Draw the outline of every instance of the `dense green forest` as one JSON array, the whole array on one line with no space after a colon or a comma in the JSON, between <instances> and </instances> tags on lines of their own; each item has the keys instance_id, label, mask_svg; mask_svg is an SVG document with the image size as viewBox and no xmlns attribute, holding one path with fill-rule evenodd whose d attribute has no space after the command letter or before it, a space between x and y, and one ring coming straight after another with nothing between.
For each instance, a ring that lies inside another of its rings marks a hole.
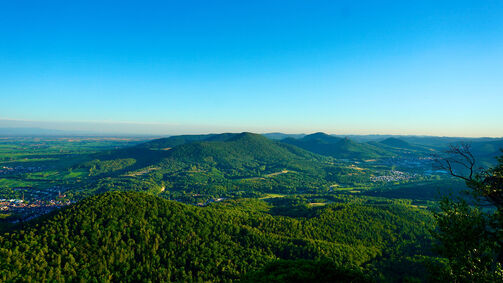
<instances>
[{"instance_id":1,"label":"dense green forest","mask_svg":"<svg viewBox=\"0 0 503 283\"><path fill-rule=\"evenodd\" d=\"M320 154L338 158L351 159L356 159L354 158L363 159L376 158L393 155L393 153L373 145L366 143L359 143L347 138L334 137L323 133L314 133L316 134L307 135L300 139L288 138L282 140L282 142L294 145L307 150Z\"/></svg>"},{"instance_id":2,"label":"dense green forest","mask_svg":"<svg viewBox=\"0 0 503 283\"><path fill-rule=\"evenodd\" d=\"M390 280L407 277L424 279L423 267L420 263L429 258L430 237L427 230L432 228L432 218L428 213L397 202L385 201L380 203L354 198L341 198L328 205L320 207L303 208L311 211L285 216L277 208L287 209L305 205L301 199L276 199L270 202L254 199L231 200L201 208L167 200L149 194L128 192L112 192L88 198L69 207L0 236L0 280L5 281L69 281L78 280L133 281L163 281L234 280L246 276L258 276L261 269L279 260L330 261L332 270L351 270L355 278L366 279L362 274L372 274L372 278L380 278Z\"/></svg>"}]
</instances>

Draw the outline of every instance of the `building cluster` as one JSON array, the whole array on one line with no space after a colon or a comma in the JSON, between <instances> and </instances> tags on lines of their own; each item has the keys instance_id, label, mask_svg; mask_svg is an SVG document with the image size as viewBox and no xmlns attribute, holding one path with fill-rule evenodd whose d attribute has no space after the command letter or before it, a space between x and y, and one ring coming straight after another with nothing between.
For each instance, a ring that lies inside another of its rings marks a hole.
<instances>
[{"instance_id":1,"label":"building cluster","mask_svg":"<svg viewBox=\"0 0 503 283\"><path fill-rule=\"evenodd\" d=\"M11 219L11 223L12 222L26 221L34 218L48 213L55 209L71 204L70 200L55 200L43 201L39 200L37 201L27 202L21 199L0 199L0 212L7 212L12 215L16 215Z\"/></svg>"},{"instance_id":2,"label":"building cluster","mask_svg":"<svg viewBox=\"0 0 503 283\"><path fill-rule=\"evenodd\" d=\"M201 202L197 203L197 206L203 207L208 205L214 202L219 202L225 200L225 198L216 198L214 199L210 199L205 202Z\"/></svg>"},{"instance_id":3,"label":"building cluster","mask_svg":"<svg viewBox=\"0 0 503 283\"><path fill-rule=\"evenodd\" d=\"M61 198L67 196L61 192L63 192L68 190L67 188L60 186L53 186L53 187L42 189L38 189L30 187L16 187L12 189L15 191L19 191L23 193L25 199L36 200L46 200L56 198L56 197Z\"/></svg>"},{"instance_id":4,"label":"building cluster","mask_svg":"<svg viewBox=\"0 0 503 283\"><path fill-rule=\"evenodd\" d=\"M20 165L11 167L7 166L1 166L0 169L0 175L14 174L21 173L27 173L38 172L44 170L44 168L39 166L23 166Z\"/></svg>"},{"instance_id":5,"label":"building cluster","mask_svg":"<svg viewBox=\"0 0 503 283\"><path fill-rule=\"evenodd\" d=\"M414 178L418 176L418 174L412 174L400 171L395 170L391 170L388 174L379 176L371 176L370 178L372 182L390 182L403 181L407 181Z\"/></svg>"},{"instance_id":6,"label":"building cluster","mask_svg":"<svg viewBox=\"0 0 503 283\"><path fill-rule=\"evenodd\" d=\"M39 189L28 187L19 187L13 188L13 191L17 191L17 198L6 198L0 199L0 212L9 215L4 221L7 221L15 223L21 221L26 221L48 213L55 209L71 204L71 200L65 199L66 195L61 193L62 191L66 191L66 188L59 186L54 186L49 188Z\"/></svg>"},{"instance_id":7,"label":"building cluster","mask_svg":"<svg viewBox=\"0 0 503 283\"><path fill-rule=\"evenodd\" d=\"M7 211L11 208L18 207L24 207L24 201L20 199L0 199L0 211Z\"/></svg>"}]
</instances>

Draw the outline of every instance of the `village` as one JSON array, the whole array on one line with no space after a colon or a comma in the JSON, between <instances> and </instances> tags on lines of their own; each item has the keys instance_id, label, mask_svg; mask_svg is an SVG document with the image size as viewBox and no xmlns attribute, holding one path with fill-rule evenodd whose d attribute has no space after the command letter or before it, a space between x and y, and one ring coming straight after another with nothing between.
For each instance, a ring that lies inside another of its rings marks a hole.
<instances>
[{"instance_id":1,"label":"village","mask_svg":"<svg viewBox=\"0 0 503 283\"><path fill-rule=\"evenodd\" d=\"M19 165L11 167L7 166L1 166L0 169L0 175L20 174L25 173L30 173L42 171L46 168L39 166L23 166Z\"/></svg>"},{"instance_id":2,"label":"village","mask_svg":"<svg viewBox=\"0 0 503 283\"><path fill-rule=\"evenodd\" d=\"M391 170L388 175L373 176L369 177L372 182L391 182L404 181L408 181L419 176L418 174L414 173L413 174L395 170Z\"/></svg>"},{"instance_id":3,"label":"village","mask_svg":"<svg viewBox=\"0 0 503 283\"><path fill-rule=\"evenodd\" d=\"M48 188L44 188L22 187L16 187L12 189L14 192L18 192L18 195L22 195L24 199L31 201L48 201L55 198L63 198L67 196L61 192L65 192L70 189L65 187L56 185Z\"/></svg>"},{"instance_id":4,"label":"village","mask_svg":"<svg viewBox=\"0 0 503 283\"><path fill-rule=\"evenodd\" d=\"M45 191L35 190L32 188L27 188L22 187L13 189L16 191L22 191L22 198L4 198L0 199L0 212L4 221L15 223L22 221L26 221L48 213L58 208L71 204L73 202L66 198L66 195L61 193L61 187L56 187L50 188ZM26 195L26 200L25 197L25 191Z\"/></svg>"},{"instance_id":5,"label":"village","mask_svg":"<svg viewBox=\"0 0 503 283\"><path fill-rule=\"evenodd\" d=\"M22 221L27 221L37 217L48 213L54 210L65 206L71 204L71 201L62 198L46 201L40 201L42 200L28 202L21 199L0 199L0 213L7 216L3 219L12 223L16 223Z\"/></svg>"}]
</instances>

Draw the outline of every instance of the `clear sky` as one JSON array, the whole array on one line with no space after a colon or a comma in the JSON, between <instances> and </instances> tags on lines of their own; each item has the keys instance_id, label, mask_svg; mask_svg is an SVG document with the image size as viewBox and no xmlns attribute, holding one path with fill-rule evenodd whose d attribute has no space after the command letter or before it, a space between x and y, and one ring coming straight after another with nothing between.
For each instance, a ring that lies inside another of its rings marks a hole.
<instances>
[{"instance_id":1,"label":"clear sky","mask_svg":"<svg viewBox=\"0 0 503 283\"><path fill-rule=\"evenodd\" d=\"M412 1L293 1L38 1L0 1L0 126L39 126L62 129L96 129L136 133L173 134L193 132L242 131L324 132L340 134L410 134L456 136L503 136L503 0Z\"/></svg>"}]
</instances>

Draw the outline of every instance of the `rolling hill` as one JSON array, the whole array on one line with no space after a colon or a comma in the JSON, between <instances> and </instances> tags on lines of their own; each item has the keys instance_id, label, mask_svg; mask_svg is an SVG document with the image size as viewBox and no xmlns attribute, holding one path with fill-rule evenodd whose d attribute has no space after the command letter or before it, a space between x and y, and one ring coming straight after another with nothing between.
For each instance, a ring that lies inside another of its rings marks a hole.
<instances>
[{"instance_id":1,"label":"rolling hill","mask_svg":"<svg viewBox=\"0 0 503 283\"><path fill-rule=\"evenodd\" d=\"M471 150L477 161L481 165L485 167L490 167L495 165L497 157L503 156L503 140L492 140L490 141L482 141L467 143L471 146Z\"/></svg>"},{"instance_id":2,"label":"rolling hill","mask_svg":"<svg viewBox=\"0 0 503 283\"><path fill-rule=\"evenodd\" d=\"M287 138L301 138L305 136L305 134L288 134L277 132L273 132L275 133L269 133L261 134L264 136L270 139L277 140L281 140Z\"/></svg>"},{"instance_id":3,"label":"rolling hill","mask_svg":"<svg viewBox=\"0 0 503 283\"><path fill-rule=\"evenodd\" d=\"M90 180L83 191L87 195L112 190L126 190L163 192L166 188L172 191L206 192L249 191L265 190L272 191L285 191L297 188L304 190L318 188L326 182L322 178L326 173L324 169L330 158L307 151L289 144L271 140L261 135L249 133L240 133L190 137L170 138L151 141L137 146L104 152L90 156L87 161L73 167L73 170L85 171ZM249 182L239 181L250 178Z\"/></svg>"},{"instance_id":4,"label":"rolling hill","mask_svg":"<svg viewBox=\"0 0 503 283\"><path fill-rule=\"evenodd\" d=\"M377 141L372 141L366 142L369 144L395 154L397 156L407 157L414 156L430 156L436 150L430 147L415 144L407 142L403 139L394 137L390 137L383 140Z\"/></svg>"},{"instance_id":5,"label":"rolling hill","mask_svg":"<svg viewBox=\"0 0 503 283\"><path fill-rule=\"evenodd\" d=\"M239 170L245 168L255 168L261 166L268 166L272 169L286 167L293 162L298 161L320 160L324 158L296 147L268 139L261 135L246 132L237 134L231 133L214 135L188 136L182 136L156 140L142 144L136 147L114 151L107 153L109 159L118 156L122 158L133 158L146 161L142 166L150 166L158 164L163 165L170 163L193 165L200 167L210 166L218 169L227 170ZM150 157L145 160L145 156Z\"/></svg>"},{"instance_id":6,"label":"rolling hill","mask_svg":"<svg viewBox=\"0 0 503 283\"><path fill-rule=\"evenodd\" d=\"M141 144L136 147L140 148L159 149L164 149L171 148L176 146L193 142L202 141L207 140L216 135L217 134L209 134L205 135L181 135L164 138L157 139Z\"/></svg>"},{"instance_id":7,"label":"rolling hill","mask_svg":"<svg viewBox=\"0 0 503 283\"><path fill-rule=\"evenodd\" d=\"M382 148L366 143L359 143L347 138L341 138L332 136L322 133L314 133L316 134L307 135L300 139L287 138L281 141L290 144L318 154L344 159L368 159L394 155Z\"/></svg>"},{"instance_id":8,"label":"rolling hill","mask_svg":"<svg viewBox=\"0 0 503 283\"><path fill-rule=\"evenodd\" d=\"M382 144L393 147L402 148L407 149L413 147L409 143L403 140L398 138L391 137L378 142L381 144Z\"/></svg>"},{"instance_id":9,"label":"rolling hill","mask_svg":"<svg viewBox=\"0 0 503 283\"><path fill-rule=\"evenodd\" d=\"M293 148L270 140L258 134L246 133L228 135L224 140L214 141L215 136L209 141L187 144L174 148L169 153L168 158L174 159L185 162L203 162L210 159L213 160L215 167L220 168L229 168L245 166L252 167L263 165L286 165L293 160L311 159L316 157L315 155L303 150Z\"/></svg>"},{"instance_id":10,"label":"rolling hill","mask_svg":"<svg viewBox=\"0 0 503 283\"><path fill-rule=\"evenodd\" d=\"M237 134L219 134L184 136L178 136L154 140L132 147L108 151L96 154L90 157L91 159L106 160L128 159L130 158L136 160L132 168L155 165L162 161L165 163L171 161L177 163L188 163L201 165L209 163L218 168L233 168L233 166L255 166L269 164L278 166L287 164L293 160L302 160L323 159L323 157L309 152L296 147L268 139L260 135L245 132Z\"/></svg>"}]
</instances>

